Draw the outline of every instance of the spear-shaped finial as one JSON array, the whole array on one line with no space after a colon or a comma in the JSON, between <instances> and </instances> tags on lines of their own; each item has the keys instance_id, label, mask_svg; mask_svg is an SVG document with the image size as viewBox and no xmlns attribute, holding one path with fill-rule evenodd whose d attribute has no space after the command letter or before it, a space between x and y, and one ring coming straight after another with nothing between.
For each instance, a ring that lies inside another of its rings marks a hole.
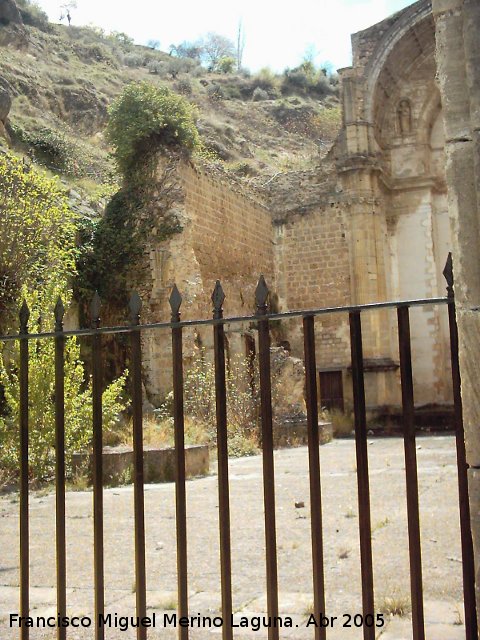
<instances>
[{"instance_id":1,"label":"spear-shaped finial","mask_svg":"<svg viewBox=\"0 0 480 640\"><path fill-rule=\"evenodd\" d=\"M453 263L452 254L453 253L449 252L445 266L443 272L443 274L447 283L447 294L449 298L454 296L453 284L454 286Z\"/></svg>"},{"instance_id":2,"label":"spear-shaped finial","mask_svg":"<svg viewBox=\"0 0 480 640\"><path fill-rule=\"evenodd\" d=\"M212 294L211 299L213 303L214 311L214 318L221 318L223 315L223 303L225 299L225 295L223 289L219 280L217 280L214 290Z\"/></svg>"},{"instance_id":3,"label":"spear-shaped finial","mask_svg":"<svg viewBox=\"0 0 480 640\"><path fill-rule=\"evenodd\" d=\"M268 307L267 303L269 295L269 290L263 275L261 275L259 279L257 287L255 292L255 296L258 315L266 315Z\"/></svg>"},{"instance_id":4,"label":"spear-shaped finial","mask_svg":"<svg viewBox=\"0 0 480 640\"><path fill-rule=\"evenodd\" d=\"M140 315L142 307L142 301L137 291L132 293L129 303L130 316L130 320L132 325L138 325L140 322Z\"/></svg>"},{"instance_id":5,"label":"spear-shaped finial","mask_svg":"<svg viewBox=\"0 0 480 640\"><path fill-rule=\"evenodd\" d=\"M56 304L54 309L55 325L55 331L61 332L63 329L63 322L65 313L65 309L61 297L59 296Z\"/></svg>"},{"instance_id":6,"label":"spear-shaped finial","mask_svg":"<svg viewBox=\"0 0 480 640\"><path fill-rule=\"evenodd\" d=\"M28 333L28 323L30 316L30 311L27 304L26 300L23 300L23 302L19 312L20 328L20 334L24 334Z\"/></svg>"},{"instance_id":7,"label":"spear-shaped finial","mask_svg":"<svg viewBox=\"0 0 480 640\"><path fill-rule=\"evenodd\" d=\"M169 300L170 305L172 313L172 322L178 322L180 319L180 309L182 302L182 297L178 289L176 284L174 284L172 290Z\"/></svg>"}]
</instances>

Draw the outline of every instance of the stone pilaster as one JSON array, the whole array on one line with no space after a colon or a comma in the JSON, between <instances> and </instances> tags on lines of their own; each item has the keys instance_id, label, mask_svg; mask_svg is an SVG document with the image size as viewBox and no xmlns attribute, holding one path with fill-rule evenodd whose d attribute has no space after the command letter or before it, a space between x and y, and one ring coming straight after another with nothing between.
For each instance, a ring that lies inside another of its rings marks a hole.
<instances>
[{"instance_id":1,"label":"stone pilaster","mask_svg":"<svg viewBox=\"0 0 480 640\"><path fill-rule=\"evenodd\" d=\"M444 108L446 139L448 199L454 242L453 248L460 349L460 360L467 460L470 467L469 475L472 528L473 533L477 584L477 611L480 611L480 393L479 389L480 369L480 312L473 310L480 305L480 215L479 211L480 195L480 153L479 138L480 116L480 42L478 35L480 28L480 5L477 0L433 0L436 34L436 53L439 82Z\"/></svg>"}]
</instances>

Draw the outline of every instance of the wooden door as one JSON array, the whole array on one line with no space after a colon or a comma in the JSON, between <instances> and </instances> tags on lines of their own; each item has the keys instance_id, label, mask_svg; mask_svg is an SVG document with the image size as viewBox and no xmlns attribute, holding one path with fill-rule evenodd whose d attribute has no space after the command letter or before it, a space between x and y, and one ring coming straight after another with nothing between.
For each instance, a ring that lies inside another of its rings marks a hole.
<instances>
[{"instance_id":1,"label":"wooden door","mask_svg":"<svg viewBox=\"0 0 480 640\"><path fill-rule=\"evenodd\" d=\"M343 384L342 375L342 371L324 371L319 373L320 381L320 405L328 410L337 409L343 412L344 410Z\"/></svg>"}]
</instances>

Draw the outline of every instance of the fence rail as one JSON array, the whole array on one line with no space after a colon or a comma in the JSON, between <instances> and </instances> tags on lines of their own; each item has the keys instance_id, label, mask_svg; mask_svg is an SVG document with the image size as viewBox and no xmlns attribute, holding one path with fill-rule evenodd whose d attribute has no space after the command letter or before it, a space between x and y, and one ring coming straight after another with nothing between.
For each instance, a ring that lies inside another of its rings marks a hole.
<instances>
[{"instance_id":1,"label":"fence rail","mask_svg":"<svg viewBox=\"0 0 480 640\"><path fill-rule=\"evenodd\" d=\"M223 317L224 292L218 281L212 296L213 318L182 321L180 315L182 298L175 285L170 296L171 322L140 324L141 300L135 293L130 300L130 322L128 326L100 327L100 298L95 294L91 307L92 326L88 329L67 331L63 329L64 305L59 301L55 309L55 331L28 334L29 311L25 303L21 306L19 335L0 336L1 341L19 340L20 344L20 591L21 616L29 616L29 487L28 480L29 340L54 338L55 344L56 480L56 527L57 607L59 615L66 615L65 474L64 344L69 335L90 337L92 349L93 415L94 582L96 623L95 640L104 640L104 627L98 624L99 615L104 613L104 588L102 429L102 339L105 334L128 334L132 353L131 369L134 464L134 538L135 542L136 610L139 617L146 616L146 588L142 393L142 332L166 328L171 331L175 437L177 557L178 577L178 614L188 616L188 546L186 520L183 357L182 335L185 327L213 325L218 463L219 523L222 611L224 621L229 621L232 613L232 594L229 479L227 437L226 376L224 324L254 322L258 328L260 376L260 411L262 442L265 527L265 568L268 616L278 616L278 591L271 383L270 360L270 321L298 317L303 321L311 517L312 579L315 618L325 612L322 513L315 346L315 317L340 313L349 314L359 513L359 529L363 616L375 614L365 392L362 332L362 316L372 310L395 309L397 313L402 399L408 521L413 640L425 640L417 467L415 439L415 420L409 312L410 307L448 305L458 471L466 640L477 640L473 556L458 358L458 341L451 260L450 256L444 272L447 282L447 297L304 310L268 314L268 289L262 275L256 291L257 314L249 316ZM222 626L223 640L233 639L233 628L227 623ZM363 625L364 640L374 640L375 628ZM326 640L327 629L316 626L314 632L316 640ZM279 639L279 628L274 626L268 629L269 640ZM147 627L137 628L137 640L147 640ZM29 627L21 626L21 640L29 640ZM188 627L179 627L179 639L188 639ZM67 629L59 627L58 640L66 640Z\"/></svg>"}]
</instances>

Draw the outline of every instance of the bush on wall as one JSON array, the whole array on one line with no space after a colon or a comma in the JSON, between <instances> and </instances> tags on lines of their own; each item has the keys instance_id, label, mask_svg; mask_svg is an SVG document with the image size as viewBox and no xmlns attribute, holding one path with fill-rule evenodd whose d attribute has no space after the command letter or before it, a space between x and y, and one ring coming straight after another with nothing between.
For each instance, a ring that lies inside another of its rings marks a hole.
<instances>
[{"instance_id":1,"label":"bush on wall","mask_svg":"<svg viewBox=\"0 0 480 640\"><path fill-rule=\"evenodd\" d=\"M165 87L159 87L147 82L131 83L118 99L114 101L109 110L109 121L106 132L107 138L114 148L114 156L121 172L125 175L129 174L143 155L155 150L160 146L178 146L192 151L199 146L200 141L195 122L196 113L194 108L181 96L174 93Z\"/></svg>"}]
</instances>

